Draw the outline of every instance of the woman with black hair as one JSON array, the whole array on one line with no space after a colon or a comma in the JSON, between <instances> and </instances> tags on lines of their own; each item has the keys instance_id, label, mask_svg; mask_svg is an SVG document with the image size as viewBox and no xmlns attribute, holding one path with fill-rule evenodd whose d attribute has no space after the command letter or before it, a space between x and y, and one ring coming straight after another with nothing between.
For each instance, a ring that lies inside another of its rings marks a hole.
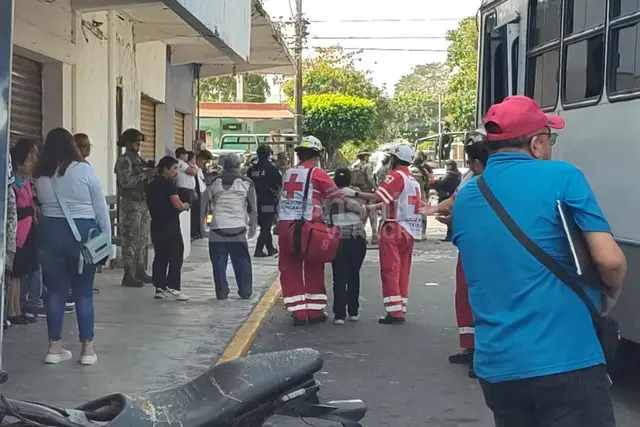
<instances>
[{"instance_id":1,"label":"woman with black hair","mask_svg":"<svg viewBox=\"0 0 640 427\"><path fill-rule=\"evenodd\" d=\"M367 244L365 227L367 216L363 216L365 203L359 199L352 198L344 200L346 203L329 202L329 223L339 228L340 232L340 245L337 255L332 262L334 303L333 302L334 324L339 325L344 325L347 318L352 321L358 321L359 314L360 273L366 254ZM351 182L351 171L346 168L335 169L334 180L336 185L340 190L348 188ZM358 191L356 187L352 189Z\"/></svg>"},{"instance_id":2,"label":"woman with black hair","mask_svg":"<svg viewBox=\"0 0 640 427\"><path fill-rule=\"evenodd\" d=\"M152 268L152 276L155 289L155 299L171 299L179 301L186 301L190 298L181 291L181 273L184 257L184 246L179 217L181 212L189 210L190 205L180 199L177 186L175 181L178 174L178 160L169 156L165 156L158 162L156 174L147 189L146 200L151 218L151 238L154 249L154 258Z\"/></svg>"},{"instance_id":3,"label":"woman with black hair","mask_svg":"<svg viewBox=\"0 0 640 427\"><path fill-rule=\"evenodd\" d=\"M46 304L48 333L50 341L45 363L55 364L71 359L73 354L62 346L62 331L65 306L70 288L75 302L80 341L82 345L80 364L93 365L98 361L93 347L94 335L94 316L93 293L96 265L81 262L80 246L69 224L74 223L81 239L87 240L90 231L95 230L111 236L111 228L108 207L99 181L93 169L83 158L75 143L72 134L62 128L56 128L49 132L34 172L35 184L42 216L38 225L37 248L43 275L43 282L47 288L48 296Z\"/></svg>"},{"instance_id":4,"label":"woman with black hair","mask_svg":"<svg viewBox=\"0 0 640 427\"><path fill-rule=\"evenodd\" d=\"M20 296L21 278L37 271L39 267L36 249L35 231L36 219L36 206L31 178L33 167L37 157L37 146L35 141L28 139L20 139L11 150L12 163L15 170L14 182L11 187L15 195L17 218L16 251L14 256L7 289L7 320L12 324L25 324L37 321L33 315L29 317L22 313L20 303Z\"/></svg>"}]
</instances>

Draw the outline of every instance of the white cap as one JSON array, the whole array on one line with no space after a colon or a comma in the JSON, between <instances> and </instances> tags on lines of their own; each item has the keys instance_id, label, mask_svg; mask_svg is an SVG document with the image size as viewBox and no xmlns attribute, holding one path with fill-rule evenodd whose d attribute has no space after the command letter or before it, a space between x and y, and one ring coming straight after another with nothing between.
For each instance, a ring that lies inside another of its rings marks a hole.
<instances>
[{"instance_id":1,"label":"white cap","mask_svg":"<svg viewBox=\"0 0 640 427\"><path fill-rule=\"evenodd\" d=\"M405 143L401 143L396 145L389 150L389 154L395 156L400 160L409 163L411 162L415 154L415 149L410 145Z\"/></svg>"},{"instance_id":2,"label":"white cap","mask_svg":"<svg viewBox=\"0 0 640 427\"><path fill-rule=\"evenodd\" d=\"M296 148L306 148L311 149L318 152L322 152L323 148L321 141L319 139L315 137L310 135L311 136L307 136L303 137L300 143Z\"/></svg>"}]
</instances>

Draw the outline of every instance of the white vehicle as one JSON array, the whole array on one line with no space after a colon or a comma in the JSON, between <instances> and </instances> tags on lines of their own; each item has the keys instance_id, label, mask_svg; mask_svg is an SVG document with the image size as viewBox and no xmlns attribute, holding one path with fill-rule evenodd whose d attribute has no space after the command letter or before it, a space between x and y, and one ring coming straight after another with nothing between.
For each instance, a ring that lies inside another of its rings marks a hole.
<instances>
[{"instance_id":1,"label":"white vehicle","mask_svg":"<svg viewBox=\"0 0 640 427\"><path fill-rule=\"evenodd\" d=\"M612 0L483 0L478 19L480 37L479 50L477 117L479 123L489 106L512 94L524 94L532 97L548 112L553 112L564 117L567 123L554 148L554 157L573 163L585 173L611 225L616 239L626 254L629 270L625 288L612 315L620 324L623 338L640 344L640 289L638 285L640 276L640 242L640 229L637 218L640 211L640 188L637 177L631 173L640 164L640 150L636 141L640 132L640 45L636 42L640 29L640 4L636 1Z\"/></svg>"}]
</instances>

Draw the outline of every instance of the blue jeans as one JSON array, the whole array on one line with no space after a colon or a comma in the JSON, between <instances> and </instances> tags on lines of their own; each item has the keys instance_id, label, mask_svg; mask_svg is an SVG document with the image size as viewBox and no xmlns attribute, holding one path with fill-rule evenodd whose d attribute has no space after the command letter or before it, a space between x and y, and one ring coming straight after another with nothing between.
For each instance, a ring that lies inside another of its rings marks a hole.
<instances>
[{"instance_id":1,"label":"blue jeans","mask_svg":"<svg viewBox=\"0 0 640 427\"><path fill-rule=\"evenodd\" d=\"M212 264L216 294L219 299L227 298L229 293L229 287L226 272L229 258L230 256L237 283L239 296L246 299L250 298L252 293L252 267L247 242L243 233L241 236L226 237L217 237L214 241L210 240L209 245L209 253Z\"/></svg>"},{"instance_id":2,"label":"blue jeans","mask_svg":"<svg viewBox=\"0 0 640 427\"><path fill-rule=\"evenodd\" d=\"M42 284L42 273L40 268L38 270L21 277L21 283L20 287L21 295L21 307L22 311L30 312L39 310L43 307L42 300L43 287Z\"/></svg>"},{"instance_id":3,"label":"blue jeans","mask_svg":"<svg viewBox=\"0 0 640 427\"><path fill-rule=\"evenodd\" d=\"M47 289L48 295L46 303L48 334L50 340L61 340L65 306L70 289L75 302L80 341L91 341L94 337L94 319L93 288L95 276L96 266L85 264L82 273L78 273L80 250L80 246L74 238L66 219L44 217L39 221L37 247L42 269L43 282ZM96 221L92 219L75 219L76 224L81 236L87 236L89 229L98 227Z\"/></svg>"}]
</instances>

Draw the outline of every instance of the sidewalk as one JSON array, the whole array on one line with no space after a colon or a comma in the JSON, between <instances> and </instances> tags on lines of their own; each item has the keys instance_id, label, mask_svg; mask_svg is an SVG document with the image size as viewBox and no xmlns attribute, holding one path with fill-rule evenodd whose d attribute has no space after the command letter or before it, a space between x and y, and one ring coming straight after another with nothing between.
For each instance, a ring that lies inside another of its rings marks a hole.
<instances>
[{"instance_id":1,"label":"sidewalk","mask_svg":"<svg viewBox=\"0 0 640 427\"><path fill-rule=\"evenodd\" d=\"M187 381L213 365L277 274L277 258L253 259L254 293L250 302L238 299L231 264L227 272L232 290L227 301L216 301L208 252L207 239L193 242L191 253L183 268L183 291L192 298L189 302L153 300L153 286L147 285L141 289L124 288L120 286L122 269L107 270L97 275L96 284L101 292L95 297L96 313L96 348L100 361L93 367L84 367L75 362L80 351L75 314L65 315L64 337L74 355L74 360L57 365L45 365L43 361L47 346L46 319L42 319L35 325L13 327L4 334L3 368L9 372L10 380L1 389L2 394L15 398L23 398L68 407L114 392L131 392L162 388ZM254 253L255 239L250 244L250 254Z\"/></svg>"}]
</instances>

